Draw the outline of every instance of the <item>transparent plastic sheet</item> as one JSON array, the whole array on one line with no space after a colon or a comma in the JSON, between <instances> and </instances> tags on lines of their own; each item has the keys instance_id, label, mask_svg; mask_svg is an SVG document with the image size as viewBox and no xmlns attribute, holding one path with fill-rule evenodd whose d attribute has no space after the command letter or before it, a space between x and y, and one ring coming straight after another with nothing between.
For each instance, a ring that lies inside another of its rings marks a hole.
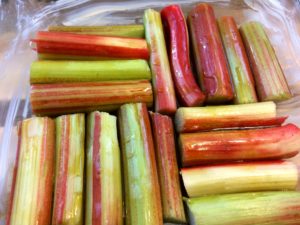
<instances>
[{"instance_id":1,"label":"transparent plastic sheet","mask_svg":"<svg viewBox=\"0 0 300 225\"><path fill-rule=\"evenodd\" d=\"M0 224L4 224L8 201L16 149L17 138L16 125L18 121L31 116L31 112L29 100L29 71L30 65L36 58L36 54L30 48L29 41L37 30L45 30L47 26L59 24L68 25L96 25L142 23L143 9L148 8L160 9L166 5L175 3L181 5L185 13L189 12L194 4L201 1L197 0L137 1L113 1L61 0L47 4L43 2L17 0L0 3L0 53L0 99ZM284 1L224 0L222 1L205 1L212 3L217 17L224 15L234 16L238 24L251 20L257 20L264 24L287 78L289 84L294 95L293 99L279 104L279 114L290 115L288 121L300 125L300 69L300 10L299 1Z\"/></svg>"}]
</instances>

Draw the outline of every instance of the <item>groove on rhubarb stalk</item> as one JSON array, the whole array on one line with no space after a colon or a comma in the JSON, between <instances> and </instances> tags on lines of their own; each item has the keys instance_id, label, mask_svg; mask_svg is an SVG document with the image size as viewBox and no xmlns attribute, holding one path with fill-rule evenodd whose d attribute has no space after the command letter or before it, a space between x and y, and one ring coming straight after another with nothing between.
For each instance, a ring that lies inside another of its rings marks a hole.
<instances>
[{"instance_id":1,"label":"groove on rhubarb stalk","mask_svg":"<svg viewBox=\"0 0 300 225\"><path fill-rule=\"evenodd\" d=\"M151 128L146 105L141 103L135 104L126 104L121 107L119 113L119 123L120 137L122 149L125 193L126 224L131 225L151 225L155 224L159 225L163 225L161 201L155 157L155 152L152 139Z\"/></svg>"}]
</instances>

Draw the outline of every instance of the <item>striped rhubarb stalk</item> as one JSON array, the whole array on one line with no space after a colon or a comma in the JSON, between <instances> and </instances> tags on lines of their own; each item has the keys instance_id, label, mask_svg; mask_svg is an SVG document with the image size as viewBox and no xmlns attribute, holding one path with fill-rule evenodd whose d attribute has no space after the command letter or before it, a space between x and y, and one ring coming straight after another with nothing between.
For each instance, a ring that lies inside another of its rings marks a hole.
<instances>
[{"instance_id":1,"label":"striped rhubarb stalk","mask_svg":"<svg viewBox=\"0 0 300 225\"><path fill-rule=\"evenodd\" d=\"M231 225L235 224L244 225L250 225L254 224L258 225L296 225L300 224L300 192L288 191L286 192L256 192L210 196L188 199L186 200L190 222L191 225Z\"/></svg>"},{"instance_id":2,"label":"striped rhubarb stalk","mask_svg":"<svg viewBox=\"0 0 300 225\"><path fill-rule=\"evenodd\" d=\"M238 128L253 127L280 126L284 122L287 117L276 117L276 104L273 102L262 102L260 103L255 103L239 105L210 106L204 107L183 107L178 109L175 115L175 120L176 128L177 132L188 132L203 131L208 130L230 128Z\"/></svg>"},{"instance_id":3,"label":"striped rhubarb stalk","mask_svg":"<svg viewBox=\"0 0 300 225\"><path fill-rule=\"evenodd\" d=\"M112 111L118 109L121 104L132 102L145 102L148 106L152 106L152 89L149 81L141 80L137 81L130 81L98 82L76 83L48 84L37 84L31 85L31 104L33 113L40 115L57 115L66 113L83 112L93 111L95 110Z\"/></svg>"},{"instance_id":4,"label":"striped rhubarb stalk","mask_svg":"<svg viewBox=\"0 0 300 225\"><path fill-rule=\"evenodd\" d=\"M292 162L286 161L267 161L265 162L237 163L229 164L206 166L187 168L183 168L181 172L185 188L189 197L196 197L213 194L220 194L233 193L257 191L270 191L291 190L295 190L298 183L299 172L298 171L297 165Z\"/></svg>"},{"instance_id":5,"label":"striped rhubarb stalk","mask_svg":"<svg viewBox=\"0 0 300 225\"><path fill-rule=\"evenodd\" d=\"M296 126L292 124L289 124L281 127L247 130L239 130L219 131L196 133L181 134L179 142L182 159L182 164L185 166L189 166L201 164L232 161L241 160L277 159L288 158L297 155L300 149L300 129Z\"/></svg>"},{"instance_id":6,"label":"striped rhubarb stalk","mask_svg":"<svg viewBox=\"0 0 300 225\"><path fill-rule=\"evenodd\" d=\"M108 113L93 112L88 115L87 138L87 155L86 178L86 193L85 224L88 225L96 224L107 225L123 225L122 208L122 195L121 176L120 153L117 135L116 117L108 114Z\"/></svg>"},{"instance_id":7,"label":"striped rhubarb stalk","mask_svg":"<svg viewBox=\"0 0 300 225\"><path fill-rule=\"evenodd\" d=\"M258 96L261 101L280 101L288 99L292 97L292 95L290 91L285 77L279 62L276 56L274 49L271 44L263 27L260 23L256 22L248 22L241 25L240 30L243 39L249 58L253 72L254 77Z\"/></svg>"},{"instance_id":8,"label":"striped rhubarb stalk","mask_svg":"<svg viewBox=\"0 0 300 225\"><path fill-rule=\"evenodd\" d=\"M80 225L83 221L83 183L84 161L84 152L85 130L85 118L84 114L74 114L72 115L65 115L56 118L56 169L55 186L54 203L52 221L53 225L65 224Z\"/></svg>"},{"instance_id":9,"label":"striped rhubarb stalk","mask_svg":"<svg viewBox=\"0 0 300 225\"><path fill-rule=\"evenodd\" d=\"M161 15L167 39L168 47L168 51L172 75L174 82L176 92L179 99L181 103L185 106L197 106L202 105L205 98L205 96L200 89L197 84L192 71L190 62L189 41L187 28L184 15L179 5L171 5L166 7L161 11Z\"/></svg>"},{"instance_id":10,"label":"striped rhubarb stalk","mask_svg":"<svg viewBox=\"0 0 300 225\"><path fill-rule=\"evenodd\" d=\"M131 24L127 25L121 25L99 26L50 26L48 27L48 31L61 32L67 32L85 34L97 35L110 36L128 37L135 38L144 38L144 26L141 24Z\"/></svg>"},{"instance_id":11,"label":"striped rhubarb stalk","mask_svg":"<svg viewBox=\"0 0 300 225\"><path fill-rule=\"evenodd\" d=\"M213 9L210 5L203 3L201 4L197 4L188 15L188 22L193 48L194 57L199 80L203 91L206 95L206 99L207 103L220 103L229 101L233 99L233 90L231 84L229 71L227 67L227 63L225 53L223 49L222 42L219 32Z\"/></svg>"},{"instance_id":12,"label":"striped rhubarb stalk","mask_svg":"<svg viewBox=\"0 0 300 225\"><path fill-rule=\"evenodd\" d=\"M177 162L175 145L174 140L174 133L172 120L170 117L156 113L151 113L152 124L154 141L156 152L156 158L158 169L163 210L163 217L165 222L169 222L184 223L186 222L184 211L182 198L180 186L179 181L179 176Z\"/></svg>"},{"instance_id":13,"label":"striped rhubarb stalk","mask_svg":"<svg viewBox=\"0 0 300 225\"><path fill-rule=\"evenodd\" d=\"M125 191L126 225L162 225L163 223L161 201L158 176L156 167L155 154L151 131L151 128L146 105L141 103L135 104L126 104L121 107L119 113L119 126L123 160L124 181Z\"/></svg>"},{"instance_id":14,"label":"striped rhubarb stalk","mask_svg":"<svg viewBox=\"0 0 300 225\"><path fill-rule=\"evenodd\" d=\"M162 24L160 13L155 11L156 10L148 9L144 13L145 34L147 42L149 46L150 50L150 66L152 74L152 82L154 91L155 105L155 111L164 114L174 114L177 108L176 104L176 100L170 68L168 58L165 42Z\"/></svg>"},{"instance_id":15,"label":"striped rhubarb stalk","mask_svg":"<svg viewBox=\"0 0 300 225\"><path fill-rule=\"evenodd\" d=\"M132 38L117 37L113 37L94 35L78 34L63 32L59 32L39 31L36 35L32 42L36 44L34 49L39 53L47 53L59 55L66 55L100 57L118 58L137 59L149 59L149 53L146 41L144 39Z\"/></svg>"},{"instance_id":16,"label":"striped rhubarb stalk","mask_svg":"<svg viewBox=\"0 0 300 225\"><path fill-rule=\"evenodd\" d=\"M241 104L257 102L257 98L255 89L253 76L250 67L245 48L243 44L241 36L238 29L235 21L233 17L229 16L223 16L218 21L218 25L228 61L235 92L234 101L237 104Z\"/></svg>"},{"instance_id":17,"label":"striped rhubarb stalk","mask_svg":"<svg viewBox=\"0 0 300 225\"><path fill-rule=\"evenodd\" d=\"M118 80L140 80L144 79L151 80L151 73L147 61L143 60L112 60L110 61L39 61L33 62L31 66L30 77L30 83L54 83L77 82L109 81Z\"/></svg>"},{"instance_id":18,"label":"striped rhubarb stalk","mask_svg":"<svg viewBox=\"0 0 300 225\"><path fill-rule=\"evenodd\" d=\"M55 122L49 118L36 117L34 118L27 119L19 123L18 132L19 135L17 153L12 184L10 201L6 221L6 225L15 225L24 224L33 225L37 224L46 225L50 224L51 220L52 197L53 191L53 187L55 148Z\"/></svg>"}]
</instances>

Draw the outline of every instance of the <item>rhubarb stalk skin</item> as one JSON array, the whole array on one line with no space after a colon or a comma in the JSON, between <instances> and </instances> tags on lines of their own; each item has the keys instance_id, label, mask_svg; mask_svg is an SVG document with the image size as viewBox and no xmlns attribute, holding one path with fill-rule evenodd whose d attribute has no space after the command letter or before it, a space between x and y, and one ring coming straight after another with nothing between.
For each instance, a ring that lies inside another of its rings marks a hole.
<instances>
[{"instance_id":1,"label":"rhubarb stalk skin","mask_svg":"<svg viewBox=\"0 0 300 225\"><path fill-rule=\"evenodd\" d=\"M174 114L177 107L176 102L176 98L172 78L165 42L162 23L160 13L152 9L147 9L144 13L144 19L145 33L146 39L150 49L150 62L149 62L152 74L152 81L154 93L155 111L159 113L166 114Z\"/></svg>"},{"instance_id":2,"label":"rhubarb stalk skin","mask_svg":"<svg viewBox=\"0 0 300 225\"><path fill-rule=\"evenodd\" d=\"M209 4L203 3L196 5L188 15L188 22L192 44L195 62L200 85L206 96L206 102L210 104L216 104L231 101L234 96L233 90L230 78L230 74L228 68L225 53L222 45L222 41L219 33L213 9Z\"/></svg>"},{"instance_id":3,"label":"rhubarb stalk skin","mask_svg":"<svg viewBox=\"0 0 300 225\"><path fill-rule=\"evenodd\" d=\"M174 138L174 132L172 120L170 117L156 113L150 113L151 117L153 133L154 142L156 153L156 158L159 177L162 200L164 222L168 222L185 223L186 221L183 204L181 191L180 187L175 145Z\"/></svg>"},{"instance_id":4,"label":"rhubarb stalk skin","mask_svg":"<svg viewBox=\"0 0 300 225\"><path fill-rule=\"evenodd\" d=\"M84 161L85 123L85 114L73 114L71 115L64 115L56 118L56 163L55 184L54 203L52 221L52 225L68 224L71 225L81 225L83 222L83 183Z\"/></svg>"},{"instance_id":5,"label":"rhubarb stalk skin","mask_svg":"<svg viewBox=\"0 0 300 225\"><path fill-rule=\"evenodd\" d=\"M96 224L109 225L123 225L123 216L121 174L121 170L120 151L118 142L116 122L117 118L107 113L95 111L89 114L87 121L87 155L86 178L86 203L85 224L88 225Z\"/></svg>"},{"instance_id":6,"label":"rhubarb stalk skin","mask_svg":"<svg viewBox=\"0 0 300 225\"><path fill-rule=\"evenodd\" d=\"M11 191L11 196L6 221L6 225L33 224L47 225L51 223L51 216L52 202L55 155L55 124L52 119L44 117L35 117L20 122L18 128L18 146Z\"/></svg>"},{"instance_id":7,"label":"rhubarb stalk skin","mask_svg":"<svg viewBox=\"0 0 300 225\"><path fill-rule=\"evenodd\" d=\"M257 93L260 101L276 101L276 102L285 100L290 99L292 95L289 89L285 76L278 60L276 54L272 45L262 25L258 22L247 22L241 25L240 30L248 55L255 80Z\"/></svg>"},{"instance_id":8,"label":"rhubarb stalk skin","mask_svg":"<svg viewBox=\"0 0 300 225\"><path fill-rule=\"evenodd\" d=\"M122 150L124 178L125 195L125 201L126 225L154 225L152 224L162 225L163 223L161 200L156 164L155 153L152 136L150 123L146 105L142 103L137 103L135 104L126 104L122 106L119 111L119 127Z\"/></svg>"},{"instance_id":9,"label":"rhubarb stalk skin","mask_svg":"<svg viewBox=\"0 0 300 225\"><path fill-rule=\"evenodd\" d=\"M162 20L164 27L166 39L166 43L169 43L168 48L168 52L171 70L175 88L178 98L182 105L191 107L192 106L198 106L202 105L205 99L205 96L197 84L192 71L190 61L189 43L188 32L184 15L179 5L171 5L162 9L161 14Z\"/></svg>"},{"instance_id":10,"label":"rhubarb stalk skin","mask_svg":"<svg viewBox=\"0 0 300 225\"><path fill-rule=\"evenodd\" d=\"M231 72L231 76L234 87L235 92L234 101L237 104L241 104L257 102L257 98L255 89L255 85L253 77L244 45L242 39L235 21L233 17L229 16L223 16L218 21L218 25L224 48L226 53L229 66Z\"/></svg>"},{"instance_id":11,"label":"rhubarb stalk skin","mask_svg":"<svg viewBox=\"0 0 300 225\"><path fill-rule=\"evenodd\" d=\"M244 130L238 130L218 131L180 134L179 142L182 162L183 166L190 166L211 163L227 162L232 161L247 160L245 161L253 160L289 158L297 155L300 149L300 129L296 126L292 124L288 124L281 127L276 127L260 129Z\"/></svg>"}]
</instances>

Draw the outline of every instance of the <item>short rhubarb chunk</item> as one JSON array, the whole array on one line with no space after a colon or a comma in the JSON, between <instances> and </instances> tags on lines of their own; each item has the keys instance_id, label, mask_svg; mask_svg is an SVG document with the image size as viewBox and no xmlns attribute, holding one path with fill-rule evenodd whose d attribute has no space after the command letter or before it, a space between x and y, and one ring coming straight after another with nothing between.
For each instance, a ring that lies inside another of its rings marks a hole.
<instances>
[{"instance_id":1,"label":"short rhubarb chunk","mask_svg":"<svg viewBox=\"0 0 300 225\"><path fill-rule=\"evenodd\" d=\"M84 161L85 124L85 114L73 114L71 115L65 115L56 118L56 163L55 184L54 203L52 221L52 225L58 225L62 224L71 225L81 225L83 221L83 183Z\"/></svg>"},{"instance_id":2,"label":"short rhubarb chunk","mask_svg":"<svg viewBox=\"0 0 300 225\"><path fill-rule=\"evenodd\" d=\"M31 85L31 104L33 113L39 115L59 115L68 113L83 112L90 112L95 110L108 111L112 111L118 109L123 103L138 102L143 102L152 107L153 96L152 98L152 90L150 82L145 80L138 80L136 81L114 81L92 82L71 83L51 84L37 84Z\"/></svg>"},{"instance_id":3,"label":"short rhubarb chunk","mask_svg":"<svg viewBox=\"0 0 300 225\"><path fill-rule=\"evenodd\" d=\"M236 224L251 225L255 224L258 225L296 225L300 224L300 192L288 191L286 192L256 192L210 196L187 199L186 201L190 223L192 225L238 225Z\"/></svg>"},{"instance_id":4,"label":"short rhubarb chunk","mask_svg":"<svg viewBox=\"0 0 300 225\"><path fill-rule=\"evenodd\" d=\"M298 183L299 172L297 165L292 162L286 161L266 161L264 162L238 163L215 165L194 167L190 168L183 168L181 171L184 185L189 197L196 197L213 194L220 194L233 193L257 191L272 191L295 190Z\"/></svg>"},{"instance_id":5,"label":"short rhubarb chunk","mask_svg":"<svg viewBox=\"0 0 300 225\"><path fill-rule=\"evenodd\" d=\"M143 59L148 60L149 56L149 53L146 41L143 39L134 38L114 37L102 36L96 35L78 34L63 32L59 32L39 31L36 35L32 42L36 44L34 49L39 53L62 55L87 56L94 57L119 58L136 59Z\"/></svg>"},{"instance_id":6,"label":"short rhubarb chunk","mask_svg":"<svg viewBox=\"0 0 300 225\"><path fill-rule=\"evenodd\" d=\"M11 194L8 212L6 218L6 225L18 225L23 224L34 225L36 224L47 225L51 223L52 196L53 192L53 181L55 160L55 124L53 120L49 118L36 117L34 118L27 119L19 123L18 132L18 145L14 173L12 181Z\"/></svg>"},{"instance_id":7,"label":"short rhubarb chunk","mask_svg":"<svg viewBox=\"0 0 300 225\"><path fill-rule=\"evenodd\" d=\"M256 85L257 93L260 101L279 101L286 100L292 97L292 95L290 91L285 77L279 62L276 56L275 52L267 35L262 25L258 22L248 22L241 25L240 30L250 61Z\"/></svg>"},{"instance_id":8,"label":"short rhubarb chunk","mask_svg":"<svg viewBox=\"0 0 300 225\"><path fill-rule=\"evenodd\" d=\"M206 95L206 99L207 103L214 103L212 104L227 102L233 99L234 95L231 83L229 69L228 71L226 57L222 44L222 41L219 32L213 9L209 4L202 3L196 5L188 15L188 23L190 31L195 62L199 80L202 89Z\"/></svg>"},{"instance_id":9,"label":"short rhubarb chunk","mask_svg":"<svg viewBox=\"0 0 300 225\"><path fill-rule=\"evenodd\" d=\"M273 159L289 158L297 155L300 149L300 129L296 126L292 124L288 124L281 127L266 128L262 129L244 130L215 131L209 132L180 134L179 142L183 166L187 166L198 165L210 163L224 162L242 160L250 160Z\"/></svg>"},{"instance_id":10,"label":"short rhubarb chunk","mask_svg":"<svg viewBox=\"0 0 300 225\"><path fill-rule=\"evenodd\" d=\"M164 8L161 12L162 21L163 23L166 36L166 41L168 44L168 52L170 63L171 70L176 92L179 99L182 105L187 106L197 106L202 105L205 99L205 96L202 92L197 84L192 71L190 62L189 41L188 32L186 24L184 15L179 5L171 5Z\"/></svg>"},{"instance_id":11,"label":"short rhubarb chunk","mask_svg":"<svg viewBox=\"0 0 300 225\"><path fill-rule=\"evenodd\" d=\"M141 103L135 104L126 104L121 107L119 113L119 127L121 144L122 148L124 179L125 193L125 208L126 225L162 225L163 223L161 200L160 194L159 183L157 172L155 154L149 118L146 105Z\"/></svg>"},{"instance_id":12,"label":"short rhubarb chunk","mask_svg":"<svg viewBox=\"0 0 300 225\"><path fill-rule=\"evenodd\" d=\"M183 107L178 109L175 115L175 119L176 129L178 133L185 132L192 132L209 130L218 129L256 127L276 126L280 126L284 122L287 117L276 117L276 104L273 102L260 102L262 103L257 103L238 105L211 106L201 107Z\"/></svg>"},{"instance_id":13,"label":"short rhubarb chunk","mask_svg":"<svg viewBox=\"0 0 300 225\"><path fill-rule=\"evenodd\" d=\"M118 142L116 122L116 117L103 112L93 112L88 115L87 126L87 145L86 188L86 192L85 225L95 225L99 224L106 225L123 225L123 216L121 174L121 170L120 151Z\"/></svg>"},{"instance_id":14,"label":"short rhubarb chunk","mask_svg":"<svg viewBox=\"0 0 300 225\"><path fill-rule=\"evenodd\" d=\"M186 222L184 211L181 191L180 187L175 145L174 138L174 132L172 120L170 117L156 113L151 113L152 124L154 141L155 145L156 155L156 159L158 167L158 171L162 201L163 211L163 217L165 222L169 222L184 223Z\"/></svg>"},{"instance_id":15,"label":"short rhubarb chunk","mask_svg":"<svg viewBox=\"0 0 300 225\"><path fill-rule=\"evenodd\" d=\"M145 34L147 42L149 46L150 50L150 66L152 74L152 81L154 92L155 111L159 113L166 114L174 114L177 107L176 102L176 98L172 78L167 52L165 44L165 41L160 13L152 9L147 9L144 13Z\"/></svg>"}]
</instances>

